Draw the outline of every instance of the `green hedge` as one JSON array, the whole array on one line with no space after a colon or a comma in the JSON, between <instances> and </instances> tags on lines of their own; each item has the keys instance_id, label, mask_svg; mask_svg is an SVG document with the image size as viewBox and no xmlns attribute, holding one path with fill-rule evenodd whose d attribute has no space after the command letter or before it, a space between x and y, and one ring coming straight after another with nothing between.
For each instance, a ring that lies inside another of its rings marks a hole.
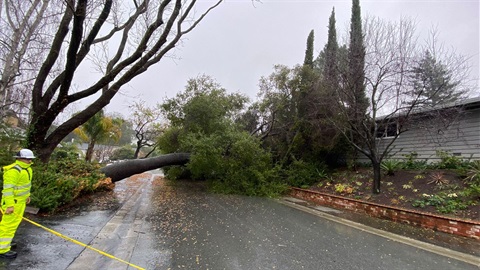
<instances>
[{"instance_id":1,"label":"green hedge","mask_svg":"<svg viewBox=\"0 0 480 270\"><path fill-rule=\"evenodd\" d=\"M31 194L31 206L40 208L41 212L53 212L59 207L71 202L80 195L84 193L92 192L96 190L106 188L105 176L99 170L100 166L97 164L92 164L82 160L72 159L65 159L63 160L54 160L47 164L42 164L36 161L32 166L33 172L33 176ZM1 185L3 188L3 172L1 172Z\"/></svg>"}]
</instances>

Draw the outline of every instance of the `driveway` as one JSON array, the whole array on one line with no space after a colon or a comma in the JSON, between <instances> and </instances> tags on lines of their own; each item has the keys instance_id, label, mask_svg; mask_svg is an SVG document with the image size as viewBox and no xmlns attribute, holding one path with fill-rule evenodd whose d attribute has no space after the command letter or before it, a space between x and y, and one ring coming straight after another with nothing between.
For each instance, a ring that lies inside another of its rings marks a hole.
<instances>
[{"instance_id":1,"label":"driveway","mask_svg":"<svg viewBox=\"0 0 480 270\"><path fill-rule=\"evenodd\" d=\"M171 184L158 177L147 177L123 200L121 208L115 211L91 211L64 217L31 217L42 224L113 256L112 258L62 239L50 233L25 222L21 226L17 237L19 257L13 261L0 260L0 269L200 269L384 269L479 269L480 260L478 256L447 249L382 231L329 214L333 209L315 209L307 207L291 199L281 200L251 197L219 195L206 193L202 184L191 182L178 182ZM126 188L128 179L116 184L119 189Z\"/></svg>"}]
</instances>

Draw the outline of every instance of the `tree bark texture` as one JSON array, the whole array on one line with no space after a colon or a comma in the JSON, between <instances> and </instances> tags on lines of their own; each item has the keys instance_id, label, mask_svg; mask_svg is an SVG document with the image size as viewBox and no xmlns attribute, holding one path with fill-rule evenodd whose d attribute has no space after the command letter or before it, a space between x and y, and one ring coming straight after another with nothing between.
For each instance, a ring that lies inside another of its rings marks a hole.
<instances>
[{"instance_id":1,"label":"tree bark texture","mask_svg":"<svg viewBox=\"0 0 480 270\"><path fill-rule=\"evenodd\" d=\"M189 161L190 155L189 153L172 153L155 157L142 159L136 159L128 160L112 164L105 167L100 170L108 177L111 178L112 182L116 182L124 179L133 175L167 166L174 165L184 165Z\"/></svg>"},{"instance_id":2,"label":"tree bark texture","mask_svg":"<svg viewBox=\"0 0 480 270\"><path fill-rule=\"evenodd\" d=\"M374 176L373 178L372 193L375 194L379 194L380 192L381 174L381 163L372 161L373 172Z\"/></svg>"}]
</instances>

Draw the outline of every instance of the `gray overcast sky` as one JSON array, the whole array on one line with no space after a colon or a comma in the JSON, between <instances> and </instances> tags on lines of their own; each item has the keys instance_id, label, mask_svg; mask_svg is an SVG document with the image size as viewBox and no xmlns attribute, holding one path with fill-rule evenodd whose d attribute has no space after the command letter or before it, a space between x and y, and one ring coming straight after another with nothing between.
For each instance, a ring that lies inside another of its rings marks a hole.
<instances>
[{"instance_id":1,"label":"gray overcast sky","mask_svg":"<svg viewBox=\"0 0 480 270\"><path fill-rule=\"evenodd\" d=\"M324 0L264 0L260 3L252 4L251 0L227 0L205 18L203 22L186 37L181 46L176 47L175 54L179 59L166 58L123 88L122 93L114 98L107 109L108 111L125 112L124 108L136 98L145 100L149 106L162 102L165 97L171 98L177 93L184 90L187 80L202 74L209 75L230 92L239 92L248 95L253 101L258 91L258 82L261 77L271 74L276 63L292 67L303 62L308 33L313 29L315 33L315 57L326 43L328 20L333 7L335 6L337 34L340 43L348 31L351 9L351 0L328 1ZM435 0L426 1L404 0L395 1L381 0L360 0L362 18L368 15L379 17L391 21L397 21L403 16L412 17L417 23L417 35L426 35L433 26L438 27L440 33L439 40L449 47L455 48L458 53L472 57L473 73L478 79L479 67L479 0L453 0L449 1ZM201 5L210 4L214 1L200 1Z\"/></svg>"}]
</instances>

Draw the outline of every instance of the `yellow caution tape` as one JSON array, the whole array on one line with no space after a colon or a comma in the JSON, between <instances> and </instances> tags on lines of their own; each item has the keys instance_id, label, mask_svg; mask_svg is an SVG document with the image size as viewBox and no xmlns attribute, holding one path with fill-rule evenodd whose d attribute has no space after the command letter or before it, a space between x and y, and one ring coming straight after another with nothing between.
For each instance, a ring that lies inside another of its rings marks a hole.
<instances>
[{"instance_id":1,"label":"yellow caution tape","mask_svg":"<svg viewBox=\"0 0 480 270\"><path fill-rule=\"evenodd\" d=\"M136 265L135 265L124 260L118 258L105 252L85 244L81 242L69 237L62 234L46 227L40 224L28 219L24 217L21 217L25 220L30 223L47 231L66 240L94 251L109 258L119 261L137 269L141 270L145 270L146 269ZM0 208L1 213L3 214L3 209Z\"/></svg>"}]
</instances>

